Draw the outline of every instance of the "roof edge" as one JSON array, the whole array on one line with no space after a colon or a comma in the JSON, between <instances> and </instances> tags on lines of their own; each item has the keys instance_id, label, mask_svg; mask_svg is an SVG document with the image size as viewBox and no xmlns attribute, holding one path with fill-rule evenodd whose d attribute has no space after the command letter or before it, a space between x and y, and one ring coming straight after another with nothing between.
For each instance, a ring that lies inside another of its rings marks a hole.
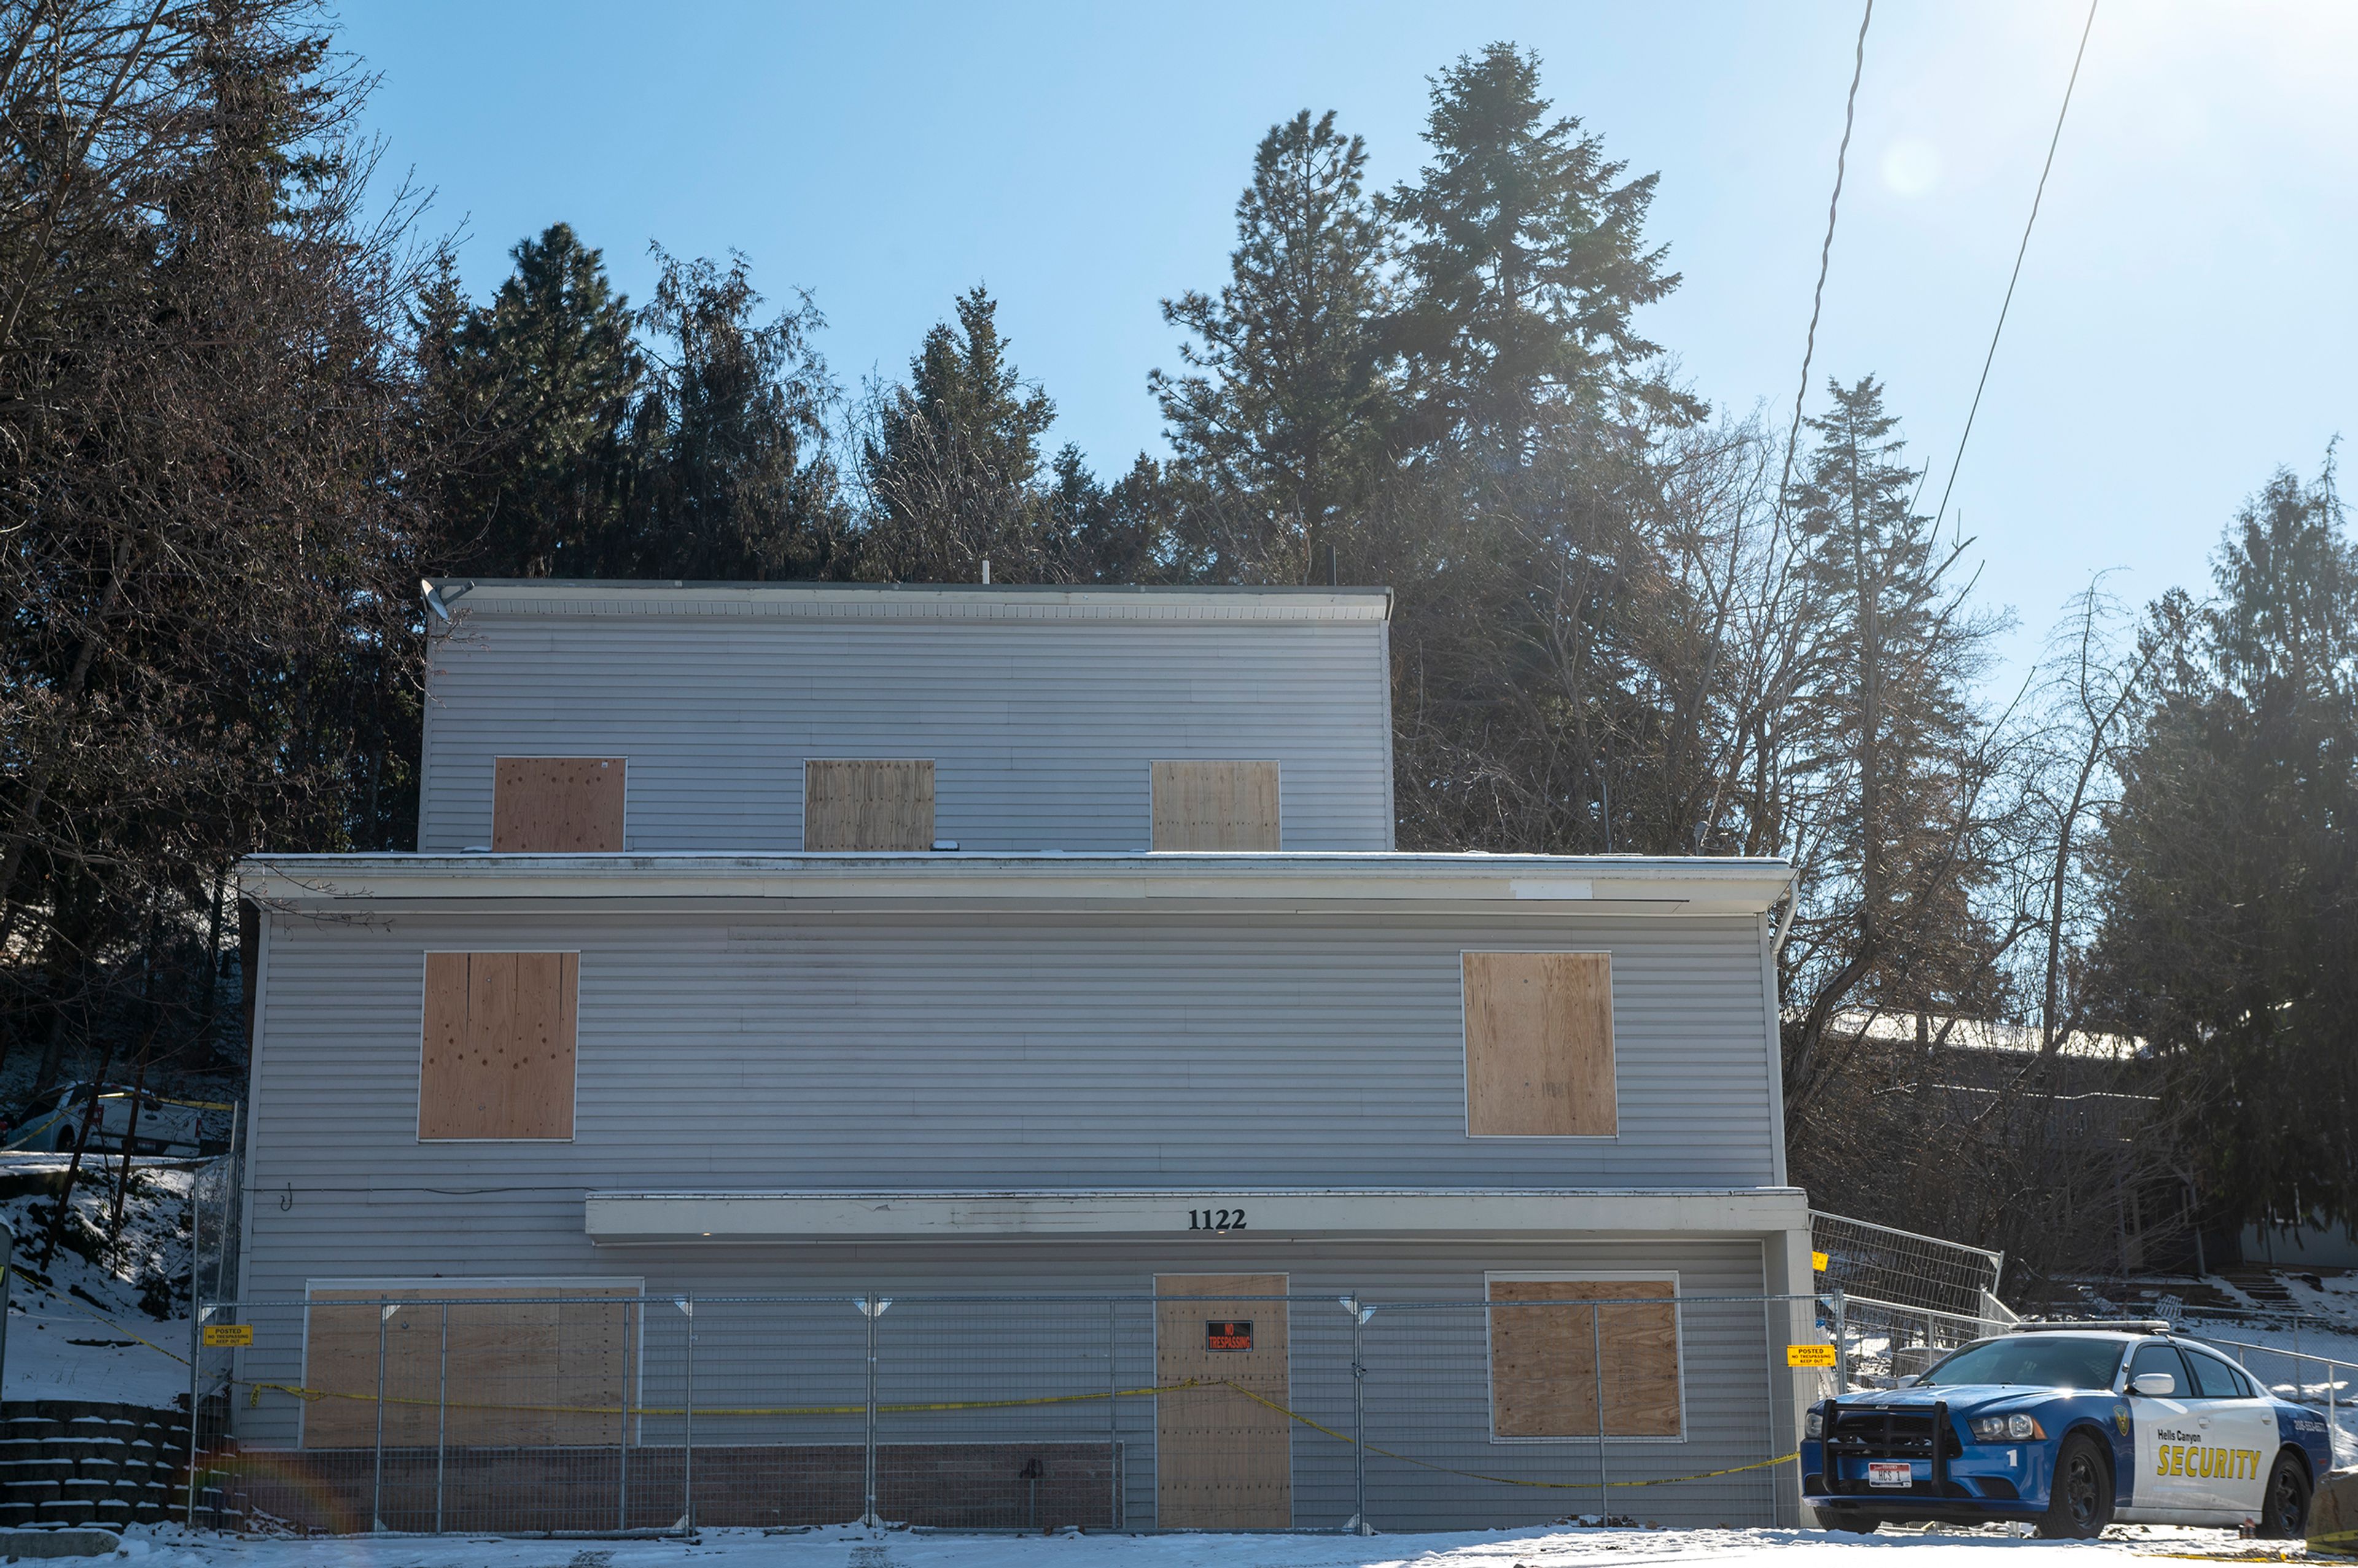
<instances>
[{"instance_id":1,"label":"roof edge","mask_svg":"<svg viewBox=\"0 0 2358 1568\"><path fill-rule=\"evenodd\" d=\"M1011 620L1379 622L1389 620L1394 595L1389 587L1356 587L937 584L450 578L423 579L420 588L442 611L558 614L697 615L724 614L825 618Z\"/></svg>"}]
</instances>

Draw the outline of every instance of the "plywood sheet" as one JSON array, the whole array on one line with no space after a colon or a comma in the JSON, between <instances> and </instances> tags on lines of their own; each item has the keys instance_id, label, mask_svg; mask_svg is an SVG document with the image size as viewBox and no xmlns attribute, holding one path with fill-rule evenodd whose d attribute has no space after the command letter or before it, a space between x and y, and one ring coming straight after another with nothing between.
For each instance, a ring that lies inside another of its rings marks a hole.
<instances>
[{"instance_id":1,"label":"plywood sheet","mask_svg":"<svg viewBox=\"0 0 2358 1568\"><path fill-rule=\"evenodd\" d=\"M1157 1386L1199 1385L1156 1395L1157 1524L1163 1529L1284 1529L1292 1527L1291 1422L1285 1414L1237 1391L1246 1389L1282 1407L1291 1404L1286 1302L1238 1298L1285 1295L1288 1278L1281 1273L1241 1275L1159 1275L1154 1282L1158 1297L1189 1297L1158 1302L1156 1329ZM1210 1325L1250 1325L1250 1349L1216 1349Z\"/></svg>"},{"instance_id":2,"label":"plywood sheet","mask_svg":"<svg viewBox=\"0 0 2358 1568\"><path fill-rule=\"evenodd\" d=\"M1462 955L1468 1132L1475 1136L1610 1136L1617 1131L1610 956L1605 953L1468 953Z\"/></svg>"},{"instance_id":3,"label":"plywood sheet","mask_svg":"<svg viewBox=\"0 0 2358 1568\"><path fill-rule=\"evenodd\" d=\"M1489 1299L1496 1303L1606 1303L1655 1298L1645 1304L1500 1305L1489 1311L1493 1435L1507 1438L1594 1437L1597 1432L1597 1399L1601 1381L1607 1436L1679 1436L1682 1431L1676 1307L1665 1300L1677 1294L1674 1279L1639 1281L1490 1281ZM1604 1354L1601 1380L1596 1351Z\"/></svg>"},{"instance_id":4,"label":"plywood sheet","mask_svg":"<svg viewBox=\"0 0 2358 1568\"><path fill-rule=\"evenodd\" d=\"M417 1134L421 1140L568 1139L573 1135L579 960L574 953L430 953L426 955Z\"/></svg>"},{"instance_id":5,"label":"plywood sheet","mask_svg":"<svg viewBox=\"0 0 2358 1568\"><path fill-rule=\"evenodd\" d=\"M935 766L931 760L811 760L806 762L804 845L809 851L920 851L929 849L936 838Z\"/></svg>"},{"instance_id":6,"label":"plywood sheet","mask_svg":"<svg viewBox=\"0 0 2358 1568\"><path fill-rule=\"evenodd\" d=\"M1152 806L1152 849L1156 850L1276 851L1282 847L1280 764L1274 761L1228 760L1152 761L1149 774Z\"/></svg>"},{"instance_id":7,"label":"plywood sheet","mask_svg":"<svg viewBox=\"0 0 2358 1568\"><path fill-rule=\"evenodd\" d=\"M543 1287L526 1280L481 1288L438 1281L413 1286L313 1291L307 1314L304 1384L320 1395L306 1402L301 1443L308 1448L372 1445L378 1440L381 1386L384 1442L389 1446L451 1445L613 1444L624 1435L624 1400L637 1397L640 1286L585 1287L569 1281ZM578 1300L519 1303L490 1299L559 1295ZM380 1303L424 1300L434 1305L398 1305L388 1317Z\"/></svg>"},{"instance_id":8,"label":"plywood sheet","mask_svg":"<svg viewBox=\"0 0 2358 1568\"><path fill-rule=\"evenodd\" d=\"M492 848L497 852L547 853L620 853L625 849L626 760L622 758L502 758L495 759Z\"/></svg>"}]
</instances>

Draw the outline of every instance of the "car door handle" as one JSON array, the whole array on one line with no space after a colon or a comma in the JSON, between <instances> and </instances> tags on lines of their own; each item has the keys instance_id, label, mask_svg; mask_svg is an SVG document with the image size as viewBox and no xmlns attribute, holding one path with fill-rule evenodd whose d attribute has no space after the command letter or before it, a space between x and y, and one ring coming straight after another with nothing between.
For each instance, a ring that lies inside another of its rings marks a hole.
<instances>
[{"instance_id":1,"label":"car door handle","mask_svg":"<svg viewBox=\"0 0 2358 1568\"><path fill-rule=\"evenodd\" d=\"M2206 1416L2198 1419L2198 1425L2202 1428L2206 1429L2210 1427L2212 1423L2211 1418Z\"/></svg>"}]
</instances>

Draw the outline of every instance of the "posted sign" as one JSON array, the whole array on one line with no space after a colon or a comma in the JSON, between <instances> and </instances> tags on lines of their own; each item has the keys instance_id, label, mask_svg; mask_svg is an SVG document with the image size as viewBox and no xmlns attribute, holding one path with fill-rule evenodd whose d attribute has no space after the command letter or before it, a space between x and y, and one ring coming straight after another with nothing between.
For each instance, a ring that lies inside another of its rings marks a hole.
<instances>
[{"instance_id":1,"label":"posted sign","mask_svg":"<svg viewBox=\"0 0 2358 1568\"><path fill-rule=\"evenodd\" d=\"M1812 1251L1812 1265L1814 1271L1824 1272L1830 1264L1828 1255L1823 1251Z\"/></svg>"},{"instance_id":2,"label":"posted sign","mask_svg":"<svg viewBox=\"0 0 2358 1568\"><path fill-rule=\"evenodd\" d=\"M1216 1352L1249 1352L1253 1347L1253 1325L1249 1320L1206 1321L1206 1350Z\"/></svg>"},{"instance_id":3,"label":"posted sign","mask_svg":"<svg viewBox=\"0 0 2358 1568\"><path fill-rule=\"evenodd\" d=\"M254 1327L250 1325L208 1325L202 1328L202 1345L209 1348L230 1347L248 1347L254 1344Z\"/></svg>"},{"instance_id":4,"label":"posted sign","mask_svg":"<svg viewBox=\"0 0 2358 1568\"><path fill-rule=\"evenodd\" d=\"M1791 1368L1833 1368L1836 1364L1836 1352L1831 1345L1789 1345L1787 1354L1788 1366Z\"/></svg>"}]
</instances>

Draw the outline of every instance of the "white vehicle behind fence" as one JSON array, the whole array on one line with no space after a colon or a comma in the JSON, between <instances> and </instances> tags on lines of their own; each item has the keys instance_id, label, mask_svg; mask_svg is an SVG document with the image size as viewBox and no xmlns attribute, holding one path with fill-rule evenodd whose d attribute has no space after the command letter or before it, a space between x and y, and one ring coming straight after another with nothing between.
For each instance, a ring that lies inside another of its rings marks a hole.
<instances>
[{"instance_id":1,"label":"white vehicle behind fence","mask_svg":"<svg viewBox=\"0 0 2358 1568\"><path fill-rule=\"evenodd\" d=\"M39 1098L5 1127L5 1150L70 1152L89 1125L89 1153L120 1154L127 1151L135 1154L191 1157L221 1152L226 1145L232 1107L224 1103L176 1100L124 1085L77 1083L59 1087ZM97 1093L98 1110L94 1121L89 1115L93 1088Z\"/></svg>"}]
</instances>

